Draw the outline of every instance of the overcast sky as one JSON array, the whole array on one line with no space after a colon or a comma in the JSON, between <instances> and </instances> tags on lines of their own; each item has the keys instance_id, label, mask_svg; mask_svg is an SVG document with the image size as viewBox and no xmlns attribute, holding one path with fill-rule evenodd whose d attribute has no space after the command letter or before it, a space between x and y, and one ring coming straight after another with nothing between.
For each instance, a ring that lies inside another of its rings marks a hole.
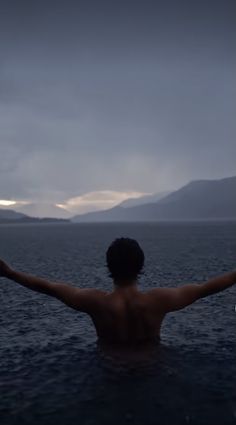
<instances>
[{"instance_id":1,"label":"overcast sky","mask_svg":"<svg viewBox=\"0 0 236 425\"><path fill-rule=\"evenodd\" d=\"M219 178L236 174L235 111L236 90L235 77L235 1L185 1L171 0L140 1L119 0L49 1L0 0L0 200L47 201L68 206L76 198L78 210L86 198L96 207L96 199L121 200L133 193L150 193L175 189L193 179L206 178Z\"/></svg>"}]
</instances>

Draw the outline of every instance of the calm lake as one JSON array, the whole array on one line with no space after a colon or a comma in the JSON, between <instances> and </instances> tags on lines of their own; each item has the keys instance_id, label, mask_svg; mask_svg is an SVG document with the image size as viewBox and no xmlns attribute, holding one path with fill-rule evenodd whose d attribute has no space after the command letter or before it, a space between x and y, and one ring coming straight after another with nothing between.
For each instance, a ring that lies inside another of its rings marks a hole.
<instances>
[{"instance_id":1,"label":"calm lake","mask_svg":"<svg viewBox=\"0 0 236 425\"><path fill-rule=\"evenodd\" d=\"M236 423L236 286L216 295L199 301L184 310L167 315L162 331L162 343L146 356L135 360L115 358L101 351L96 342L96 335L91 322L87 316L70 309L55 299L33 292L5 279L0 280L0 424L5 425L90 425L155 424L232 425ZM140 287L145 290L154 286L176 286L182 283L201 282L212 276L236 269L236 222L218 223L197 222L193 223L174 223L15 225L0 225L0 256L17 269L54 280L70 282L81 287L96 287L109 290L113 287L105 265L105 251L114 238L125 236L137 239L145 253L146 259L144 274L140 277Z\"/></svg>"}]
</instances>

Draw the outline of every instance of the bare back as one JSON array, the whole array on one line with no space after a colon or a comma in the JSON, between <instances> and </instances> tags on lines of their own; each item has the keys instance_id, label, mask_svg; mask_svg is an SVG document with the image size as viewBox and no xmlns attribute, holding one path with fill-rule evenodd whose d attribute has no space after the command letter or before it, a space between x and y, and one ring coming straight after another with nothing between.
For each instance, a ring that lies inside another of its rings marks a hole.
<instances>
[{"instance_id":1,"label":"bare back","mask_svg":"<svg viewBox=\"0 0 236 425\"><path fill-rule=\"evenodd\" d=\"M135 344L153 341L159 338L160 329L162 321L165 315L163 309L154 302L151 291L146 293L135 291L130 293L114 291L113 293L104 295L101 299L98 309L91 314L92 319L98 335L99 339L105 342L116 343L124 343Z\"/></svg>"}]
</instances>

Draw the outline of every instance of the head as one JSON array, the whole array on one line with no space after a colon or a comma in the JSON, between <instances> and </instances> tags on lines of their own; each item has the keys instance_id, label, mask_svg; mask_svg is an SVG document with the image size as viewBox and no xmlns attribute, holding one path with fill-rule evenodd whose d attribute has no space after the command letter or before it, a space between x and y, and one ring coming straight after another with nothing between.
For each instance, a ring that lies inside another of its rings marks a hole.
<instances>
[{"instance_id":1,"label":"head","mask_svg":"<svg viewBox=\"0 0 236 425\"><path fill-rule=\"evenodd\" d=\"M119 238L112 242L108 249L106 254L107 264L110 274L114 281L118 285L122 285L122 283L129 283L136 281L137 277L141 273L144 263L144 253L139 245L136 240L128 238Z\"/></svg>"}]
</instances>

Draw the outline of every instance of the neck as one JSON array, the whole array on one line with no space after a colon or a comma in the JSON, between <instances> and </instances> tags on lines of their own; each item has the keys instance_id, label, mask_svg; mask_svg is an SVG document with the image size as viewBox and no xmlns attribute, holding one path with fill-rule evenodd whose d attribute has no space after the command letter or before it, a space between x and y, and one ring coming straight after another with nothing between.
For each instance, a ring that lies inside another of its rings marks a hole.
<instances>
[{"instance_id":1,"label":"neck","mask_svg":"<svg viewBox=\"0 0 236 425\"><path fill-rule=\"evenodd\" d=\"M135 280L129 281L131 280L123 280L121 281L114 281L115 292L116 291L122 291L124 292L137 291L137 281Z\"/></svg>"}]
</instances>

